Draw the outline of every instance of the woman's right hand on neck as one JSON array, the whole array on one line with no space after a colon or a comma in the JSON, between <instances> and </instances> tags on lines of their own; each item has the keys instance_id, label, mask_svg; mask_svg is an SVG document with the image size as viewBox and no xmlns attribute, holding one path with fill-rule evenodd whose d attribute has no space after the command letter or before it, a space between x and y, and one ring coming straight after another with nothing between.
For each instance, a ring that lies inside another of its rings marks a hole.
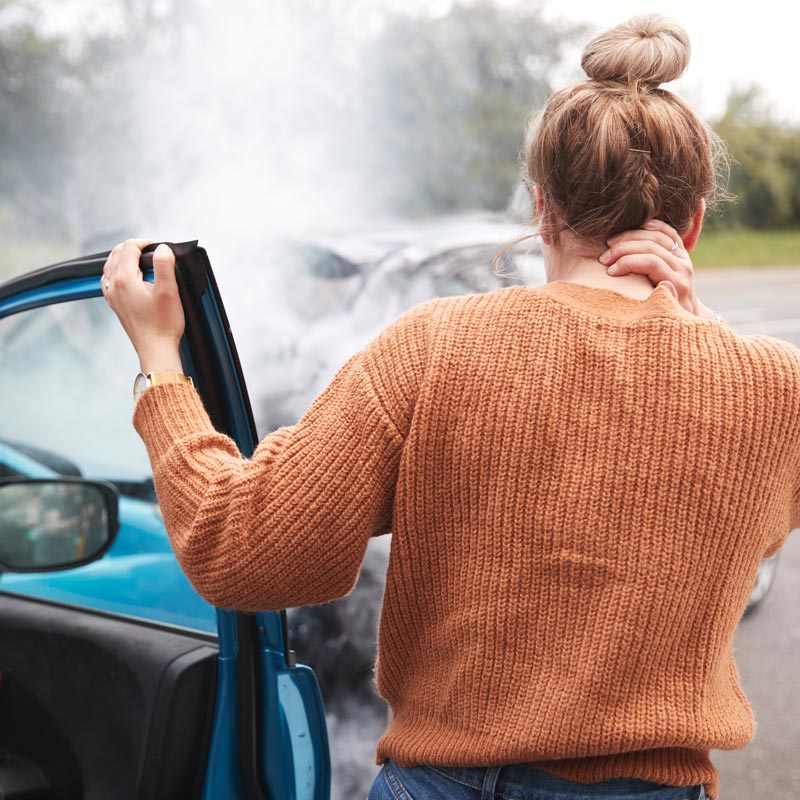
<instances>
[{"instance_id":1,"label":"woman's right hand on neck","mask_svg":"<svg viewBox=\"0 0 800 800\"><path fill-rule=\"evenodd\" d=\"M698 300L695 290L694 268L689 254L678 232L662 220L653 219L645 223L642 228L626 231L608 239L609 249L599 256L609 275L619 277L632 273L645 275L656 287L664 284L683 308L702 318L715 319L716 315Z\"/></svg>"}]
</instances>

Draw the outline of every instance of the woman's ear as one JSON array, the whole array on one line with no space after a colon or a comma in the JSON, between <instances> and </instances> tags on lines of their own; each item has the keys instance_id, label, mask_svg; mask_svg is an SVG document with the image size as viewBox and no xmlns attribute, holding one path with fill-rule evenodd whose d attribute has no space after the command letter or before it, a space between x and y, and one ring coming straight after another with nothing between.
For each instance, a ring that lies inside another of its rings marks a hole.
<instances>
[{"instance_id":1,"label":"woman's ear","mask_svg":"<svg viewBox=\"0 0 800 800\"><path fill-rule=\"evenodd\" d=\"M533 196L534 202L533 215L535 219L541 216L543 201L543 197L541 187L537 184L533 184Z\"/></svg>"},{"instance_id":2,"label":"woman's ear","mask_svg":"<svg viewBox=\"0 0 800 800\"><path fill-rule=\"evenodd\" d=\"M534 206L533 213L534 219L541 220L544 207L544 200L543 193L540 186L537 184L533 184L533 192ZM551 241L549 236L541 235L542 242L549 245Z\"/></svg>"},{"instance_id":3,"label":"woman's ear","mask_svg":"<svg viewBox=\"0 0 800 800\"><path fill-rule=\"evenodd\" d=\"M705 200L701 198L696 210L693 214L690 227L686 234L681 237L684 248L687 252L691 252L694 248L700 235L701 230L706 208Z\"/></svg>"}]
</instances>

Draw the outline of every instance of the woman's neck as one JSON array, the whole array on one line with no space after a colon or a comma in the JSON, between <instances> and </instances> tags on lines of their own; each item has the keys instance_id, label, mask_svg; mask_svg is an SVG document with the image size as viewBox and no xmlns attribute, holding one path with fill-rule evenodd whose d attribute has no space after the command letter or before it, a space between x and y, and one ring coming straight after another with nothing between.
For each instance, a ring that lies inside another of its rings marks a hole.
<instances>
[{"instance_id":1,"label":"woman's neck","mask_svg":"<svg viewBox=\"0 0 800 800\"><path fill-rule=\"evenodd\" d=\"M562 280L617 292L641 300L646 299L654 291L654 285L646 275L631 273L618 277L607 274L607 267L598 260L605 248L598 248L597 255L588 254L562 233L562 241L559 247L543 243L543 254L548 282Z\"/></svg>"}]
</instances>

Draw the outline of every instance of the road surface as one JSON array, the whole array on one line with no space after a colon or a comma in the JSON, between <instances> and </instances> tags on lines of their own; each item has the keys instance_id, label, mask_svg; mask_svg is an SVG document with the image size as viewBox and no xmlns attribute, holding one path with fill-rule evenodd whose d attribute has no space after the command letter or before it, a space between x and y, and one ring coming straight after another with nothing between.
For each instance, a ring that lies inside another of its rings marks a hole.
<instances>
[{"instance_id":1,"label":"road surface","mask_svg":"<svg viewBox=\"0 0 800 800\"><path fill-rule=\"evenodd\" d=\"M735 655L743 687L756 716L756 737L745 749L737 751L712 751L712 759L720 771L720 800L798 800L800 796L800 613L800 533L800 529L793 533L782 550L773 588L761 606L741 623L735 639ZM763 333L790 341L800 347L800 267L723 270L697 270L696 283L698 295L705 304L723 316L735 331L745 334ZM713 574L704 578L713 581Z\"/></svg>"}]
</instances>

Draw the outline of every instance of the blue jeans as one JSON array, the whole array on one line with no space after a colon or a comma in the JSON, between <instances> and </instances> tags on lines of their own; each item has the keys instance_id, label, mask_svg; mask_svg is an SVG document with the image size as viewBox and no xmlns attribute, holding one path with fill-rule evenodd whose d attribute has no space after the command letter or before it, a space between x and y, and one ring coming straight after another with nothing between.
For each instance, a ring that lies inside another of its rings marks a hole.
<instances>
[{"instance_id":1,"label":"blue jeans","mask_svg":"<svg viewBox=\"0 0 800 800\"><path fill-rule=\"evenodd\" d=\"M445 767L424 765L404 768L389 760L383 765L370 790L367 800L595 800L600 797L606 800L705 800L706 796L703 786L673 787L637 779L619 778L591 784L576 783L521 764L484 767Z\"/></svg>"}]
</instances>

